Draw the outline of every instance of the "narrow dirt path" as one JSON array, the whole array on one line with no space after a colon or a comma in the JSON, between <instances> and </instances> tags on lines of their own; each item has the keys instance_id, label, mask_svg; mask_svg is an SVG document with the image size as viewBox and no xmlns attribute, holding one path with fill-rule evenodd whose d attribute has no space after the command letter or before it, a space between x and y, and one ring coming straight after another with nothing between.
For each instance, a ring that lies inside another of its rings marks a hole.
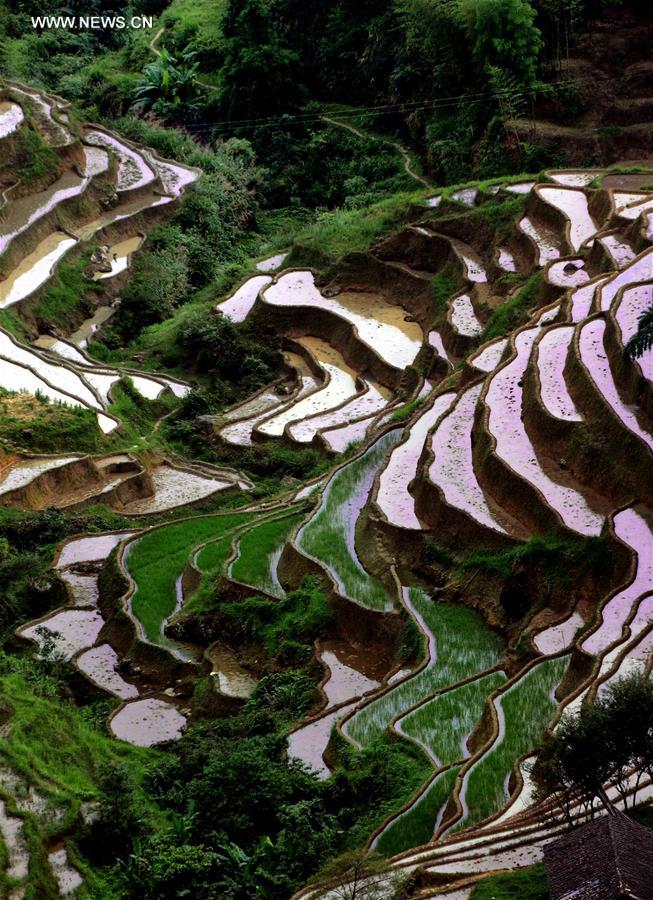
<instances>
[{"instance_id":1,"label":"narrow dirt path","mask_svg":"<svg viewBox=\"0 0 653 900\"><path fill-rule=\"evenodd\" d=\"M415 180L419 182L424 186L430 189L431 185L426 179L415 171L412 166L410 156L408 151L401 143L371 135L349 124L327 116L322 116L323 121L351 132L362 138L368 139L372 137L392 147L403 156L404 164L404 169L407 174Z\"/></svg>"},{"instance_id":2,"label":"narrow dirt path","mask_svg":"<svg viewBox=\"0 0 653 900\"><path fill-rule=\"evenodd\" d=\"M165 26L161 26L157 31L150 41L148 46L151 51L155 55L160 58L161 57L161 53L156 45L162 36L165 30Z\"/></svg>"}]
</instances>

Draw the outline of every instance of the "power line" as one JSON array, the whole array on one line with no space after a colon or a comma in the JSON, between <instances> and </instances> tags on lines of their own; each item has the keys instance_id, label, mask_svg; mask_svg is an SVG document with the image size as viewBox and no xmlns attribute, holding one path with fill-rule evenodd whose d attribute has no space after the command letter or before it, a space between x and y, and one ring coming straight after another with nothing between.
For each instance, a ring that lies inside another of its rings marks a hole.
<instances>
[{"instance_id":1,"label":"power line","mask_svg":"<svg viewBox=\"0 0 653 900\"><path fill-rule=\"evenodd\" d=\"M576 85L586 83L596 84L605 78L588 77L584 79L575 79L570 82L557 82L552 85L544 84L531 88L519 90L508 88L502 90L429 99L371 106L359 107L351 111L336 112L326 108L321 111L289 114L279 114L275 116L232 120L218 120L211 122L190 123L184 126L185 130L192 132L198 132L222 129L229 130L252 129L308 124L322 120L325 115L329 114L340 119L357 119L363 116L377 116L440 109L458 105L462 102L469 104L484 103L493 99L499 99L504 96L524 99L536 93L546 92L561 84L571 84Z\"/></svg>"}]
</instances>

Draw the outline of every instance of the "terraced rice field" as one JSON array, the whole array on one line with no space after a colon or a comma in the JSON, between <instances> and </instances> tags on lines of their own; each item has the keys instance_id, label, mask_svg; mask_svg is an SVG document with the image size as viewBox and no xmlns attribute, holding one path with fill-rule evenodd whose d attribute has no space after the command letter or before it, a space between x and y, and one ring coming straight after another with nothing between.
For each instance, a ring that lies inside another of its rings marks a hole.
<instances>
[{"instance_id":1,"label":"terraced rice field","mask_svg":"<svg viewBox=\"0 0 653 900\"><path fill-rule=\"evenodd\" d=\"M499 734L491 747L466 773L461 791L463 816L455 826L456 830L480 821L498 812L508 798L506 781L517 759L538 744L547 725L555 713L557 702L553 694L568 666L569 658L565 656L546 660L535 665L521 678L499 695L495 703L499 720Z\"/></svg>"},{"instance_id":2,"label":"terraced rice field","mask_svg":"<svg viewBox=\"0 0 653 900\"><path fill-rule=\"evenodd\" d=\"M143 634L148 641L164 646L170 646L163 634L164 623L179 605L178 582L194 548L204 542L224 536L237 527L246 523L252 516L248 513L234 513L225 515L193 518L149 531L130 545L125 556L125 567L136 585L130 600L131 612L143 630Z\"/></svg>"},{"instance_id":3,"label":"terraced rice field","mask_svg":"<svg viewBox=\"0 0 653 900\"><path fill-rule=\"evenodd\" d=\"M380 697L366 705L343 725L344 733L356 744L365 746L381 736L393 720L420 701L434 693L495 665L502 651L501 640L487 628L475 612L467 608L433 601L421 590L413 588L403 594L409 609L427 635L428 653L426 665L421 671L394 686Z\"/></svg>"},{"instance_id":4,"label":"terraced rice field","mask_svg":"<svg viewBox=\"0 0 653 900\"><path fill-rule=\"evenodd\" d=\"M393 599L383 587L367 573L359 560L355 545L355 533L357 520L368 499L376 472L382 463L387 452L400 438L401 430L393 430L380 437L365 453L338 469L325 488L320 506L297 534L296 543L299 550L320 563L333 578L339 593L355 602L372 609L389 610L393 605Z\"/></svg>"},{"instance_id":5,"label":"terraced rice field","mask_svg":"<svg viewBox=\"0 0 653 900\"><path fill-rule=\"evenodd\" d=\"M386 856L390 856L431 841L443 819L447 803L453 790L456 778L460 770L460 766L453 766L436 775L426 788L409 808L391 821L374 842L374 849Z\"/></svg>"},{"instance_id":6,"label":"terraced rice field","mask_svg":"<svg viewBox=\"0 0 653 900\"><path fill-rule=\"evenodd\" d=\"M272 596L282 598L286 594L279 581L277 573L277 565L282 552L291 532L303 519L305 513L299 512L280 519L263 522L246 531L238 540L236 557L229 567L229 576L237 581L247 584Z\"/></svg>"},{"instance_id":7,"label":"terraced rice field","mask_svg":"<svg viewBox=\"0 0 653 900\"><path fill-rule=\"evenodd\" d=\"M264 302L273 306L323 309L355 326L361 340L384 360L396 368L403 368L414 361L422 342L421 328L404 321L405 314L402 308L390 306L382 300L368 295L347 297L342 295L332 298L324 297L315 286L313 275L309 272L293 271L281 276L279 280L265 290L262 295Z\"/></svg>"},{"instance_id":8,"label":"terraced rice field","mask_svg":"<svg viewBox=\"0 0 653 900\"><path fill-rule=\"evenodd\" d=\"M388 522L401 528L420 529L422 526L414 511L414 499L409 491L409 485L417 475L418 462L422 453L428 433L442 415L447 412L455 395L451 393L445 393L436 398L414 422L405 441L393 450L386 465L379 478L377 503Z\"/></svg>"},{"instance_id":9,"label":"terraced rice field","mask_svg":"<svg viewBox=\"0 0 653 900\"><path fill-rule=\"evenodd\" d=\"M466 742L483 711L487 697L502 686L507 679L503 672L493 672L440 694L408 713L396 722L396 730L422 747L436 766L442 767L468 757L469 751Z\"/></svg>"},{"instance_id":10,"label":"terraced rice field","mask_svg":"<svg viewBox=\"0 0 653 900\"><path fill-rule=\"evenodd\" d=\"M603 517L593 511L583 496L574 488L556 482L544 472L539 463L535 449L526 431L521 416L522 394L521 384L527 367L533 343L538 333L538 328L529 328L518 333L515 342L516 352L512 361L498 370L490 382L485 398L489 413L489 429L496 441L496 454L518 475L541 491L549 506L556 511L566 527L585 535L598 535L603 527Z\"/></svg>"}]
</instances>

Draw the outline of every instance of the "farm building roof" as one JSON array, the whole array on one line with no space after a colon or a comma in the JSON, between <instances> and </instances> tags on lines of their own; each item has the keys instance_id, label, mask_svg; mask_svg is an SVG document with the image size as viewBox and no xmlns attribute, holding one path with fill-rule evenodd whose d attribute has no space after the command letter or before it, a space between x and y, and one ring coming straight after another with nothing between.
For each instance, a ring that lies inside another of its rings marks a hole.
<instances>
[{"instance_id":1,"label":"farm building roof","mask_svg":"<svg viewBox=\"0 0 653 900\"><path fill-rule=\"evenodd\" d=\"M653 900L653 831L631 820L618 811L584 825L545 847L544 855L551 900Z\"/></svg>"}]
</instances>

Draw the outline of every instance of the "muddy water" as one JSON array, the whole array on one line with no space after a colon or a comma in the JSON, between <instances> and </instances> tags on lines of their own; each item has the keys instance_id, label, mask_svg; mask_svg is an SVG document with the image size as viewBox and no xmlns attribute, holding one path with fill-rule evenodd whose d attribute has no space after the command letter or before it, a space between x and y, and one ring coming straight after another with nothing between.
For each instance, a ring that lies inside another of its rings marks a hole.
<instances>
[{"instance_id":1,"label":"muddy water","mask_svg":"<svg viewBox=\"0 0 653 900\"><path fill-rule=\"evenodd\" d=\"M139 249L143 242L143 235L139 235L126 239L111 246L109 251L111 263L111 272L96 272L93 278L97 281L109 279L123 272L128 268L130 255L134 253Z\"/></svg>"},{"instance_id":2,"label":"muddy water","mask_svg":"<svg viewBox=\"0 0 653 900\"><path fill-rule=\"evenodd\" d=\"M468 337L477 337L482 333L483 327L477 316L470 296L466 294L453 298L450 302L450 320L453 327L459 334Z\"/></svg>"},{"instance_id":3,"label":"muddy water","mask_svg":"<svg viewBox=\"0 0 653 900\"><path fill-rule=\"evenodd\" d=\"M119 658L110 645L102 644L86 651L76 658L75 663L77 667L88 679L107 692L123 700L129 700L138 696L138 690L136 686L125 681L117 670Z\"/></svg>"},{"instance_id":4,"label":"muddy water","mask_svg":"<svg viewBox=\"0 0 653 900\"><path fill-rule=\"evenodd\" d=\"M18 632L22 638L34 641L40 647L51 637L53 641L54 649L66 659L70 659L74 654L81 650L92 647L95 642L105 622L98 610L70 609L63 610L50 616L41 622L21 628Z\"/></svg>"},{"instance_id":5,"label":"muddy water","mask_svg":"<svg viewBox=\"0 0 653 900\"><path fill-rule=\"evenodd\" d=\"M382 512L390 523L399 527L418 530L423 527L415 513L415 501L409 490L409 485L417 476L417 464L423 450L428 433L435 423L449 408L455 395L451 393L445 393L436 398L432 405L411 426L408 438L393 450L384 469L379 478L377 503Z\"/></svg>"},{"instance_id":6,"label":"muddy water","mask_svg":"<svg viewBox=\"0 0 653 900\"><path fill-rule=\"evenodd\" d=\"M540 398L545 408L550 415L560 420L580 422L584 419L577 409L569 393L564 376L564 370L571 342L574 335L574 327L570 325L552 329L543 335L537 346L537 362L540 385Z\"/></svg>"},{"instance_id":7,"label":"muddy water","mask_svg":"<svg viewBox=\"0 0 653 900\"><path fill-rule=\"evenodd\" d=\"M65 847L48 854L48 860L58 885L59 889L59 895L62 897L71 897L75 895L78 888L82 885L83 881L82 877L78 870L71 865Z\"/></svg>"},{"instance_id":8,"label":"muddy water","mask_svg":"<svg viewBox=\"0 0 653 900\"><path fill-rule=\"evenodd\" d=\"M0 235L0 253L4 252L13 239L25 231L34 223L56 208L58 204L82 194L88 184L88 179L70 175L62 177L51 187L38 194L34 194L17 200L12 206L6 229Z\"/></svg>"},{"instance_id":9,"label":"muddy water","mask_svg":"<svg viewBox=\"0 0 653 900\"><path fill-rule=\"evenodd\" d=\"M653 437L641 426L633 408L624 403L616 387L605 348L604 337L606 327L605 320L595 319L586 323L580 332L579 345L581 359L590 374L597 389L626 428L651 450L653 450Z\"/></svg>"},{"instance_id":10,"label":"muddy water","mask_svg":"<svg viewBox=\"0 0 653 900\"><path fill-rule=\"evenodd\" d=\"M533 642L537 649L542 653L546 655L552 655L558 652L569 649L571 645L575 635L579 628L583 626L584 622L583 618L575 611L571 616L560 623L551 626L536 635Z\"/></svg>"},{"instance_id":11,"label":"muddy water","mask_svg":"<svg viewBox=\"0 0 653 900\"><path fill-rule=\"evenodd\" d=\"M38 244L35 250L24 258L18 266L14 269L9 277L0 282L0 307L4 308L16 303L28 296L45 282L50 277L55 266L72 247L76 245L77 240L62 232L56 231Z\"/></svg>"},{"instance_id":12,"label":"muddy water","mask_svg":"<svg viewBox=\"0 0 653 900\"><path fill-rule=\"evenodd\" d=\"M79 457L73 456L68 457L25 459L19 460L12 466L4 471L0 478L0 495L23 488L44 473L75 461Z\"/></svg>"},{"instance_id":13,"label":"muddy water","mask_svg":"<svg viewBox=\"0 0 653 900\"><path fill-rule=\"evenodd\" d=\"M260 291L271 283L271 277L264 275L250 277L229 298L218 304L217 309L234 322L244 322L254 305Z\"/></svg>"},{"instance_id":14,"label":"muddy water","mask_svg":"<svg viewBox=\"0 0 653 900\"><path fill-rule=\"evenodd\" d=\"M570 222L570 228L569 239L574 252L578 252L585 243L591 240L598 230L598 226L590 214L587 195L583 191L574 189L541 187L539 193L542 199L562 212Z\"/></svg>"},{"instance_id":15,"label":"muddy water","mask_svg":"<svg viewBox=\"0 0 653 900\"><path fill-rule=\"evenodd\" d=\"M89 144L99 146L114 153L118 159L118 172L116 189L120 192L138 189L147 185L154 181L156 176L154 170L148 165L140 154L108 133L91 130L86 132L85 139Z\"/></svg>"},{"instance_id":16,"label":"muddy water","mask_svg":"<svg viewBox=\"0 0 653 900\"><path fill-rule=\"evenodd\" d=\"M506 248L501 248L499 254L498 264L504 271L511 272L517 272L517 267L514 255Z\"/></svg>"},{"instance_id":17,"label":"muddy water","mask_svg":"<svg viewBox=\"0 0 653 900\"><path fill-rule=\"evenodd\" d=\"M84 175L89 178L98 176L108 170L109 166L109 156L106 150L95 146L83 146L85 161Z\"/></svg>"},{"instance_id":18,"label":"muddy water","mask_svg":"<svg viewBox=\"0 0 653 900\"><path fill-rule=\"evenodd\" d=\"M179 738L186 724L186 719L173 704L157 698L147 698L126 703L109 721L109 730L119 739L138 746L147 747Z\"/></svg>"},{"instance_id":19,"label":"muddy water","mask_svg":"<svg viewBox=\"0 0 653 900\"><path fill-rule=\"evenodd\" d=\"M547 276L549 283L562 288L578 287L586 283L591 279L585 268L585 260L581 258L572 260L563 260L556 262L548 269Z\"/></svg>"},{"instance_id":20,"label":"muddy water","mask_svg":"<svg viewBox=\"0 0 653 900\"><path fill-rule=\"evenodd\" d=\"M99 594L98 579L97 575L78 574L71 570L60 571L60 578L68 587L71 599L69 605L76 606L88 606L97 605L99 598Z\"/></svg>"},{"instance_id":21,"label":"muddy water","mask_svg":"<svg viewBox=\"0 0 653 900\"><path fill-rule=\"evenodd\" d=\"M524 217L519 223L519 227L522 232L532 239L538 249L539 258L538 263L539 267L544 267L547 263L559 258L561 254L561 240L559 235L551 228L528 217Z\"/></svg>"},{"instance_id":22,"label":"muddy water","mask_svg":"<svg viewBox=\"0 0 653 900\"><path fill-rule=\"evenodd\" d=\"M331 650L324 649L321 654L321 660L329 669L328 679L323 686L324 693L327 699L327 708L337 705L349 699L360 696L378 687L380 683L366 676L340 658L345 655L341 649L339 654Z\"/></svg>"},{"instance_id":23,"label":"muddy water","mask_svg":"<svg viewBox=\"0 0 653 900\"><path fill-rule=\"evenodd\" d=\"M625 268L628 265L635 259L636 254L631 244L624 240L613 234L614 235L608 235L600 239L600 242L608 252L619 269Z\"/></svg>"},{"instance_id":24,"label":"muddy water","mask_svg":"<svg viewBox=\"0 0 653 900\"><path fill-rule=\"evenodd\" d=\"M287 251L270 257L257 263L256 266L256 270L263 273L268 273L277 271L282 265L288 255Z\"/></svg>"},{"instance_id":25,"label":"muddy water","mask_svg":"<svg viewBox=\"0 0 653 900\"><path fill-rule=\"evenodd\" d=\"M8 101L4 101L0 103L0 139L6 137L17 129L24 120L24 115L23 111L19 105Z\"/></svg>"},{"instance_id":26,"label":"muddy water","mask_svg":"<svg viewBox=\"0 0 653 900\"><path fill-rule=\"evenodd\" d=\"M433 461L429 469L429 479L439 488L449 506L462 510L478 523L494 531L505 533L505 529L494 518L475 474L472 449L472 429L475 411L483 385L474 385L461 394L452 410L441 421L432 437Z\"/></svg>"},{"instance_id":27,"label":"muddy water","mask_svg":"<svg viewBox=\"0 0 653 900\"><path fill-rule=\"evenodd\" d=\"M281 276L279 280L264 291L263 298L268 304L285 307L312 307L327 310L355 325L361 339L383 359L395 367L403 368L413 362L422 344L422 331L417 323L404 321L406 314L402 307L390 305L377 295L368 293L352 293L344 292L335 297L324 297L316 287L312 273L305 271L294 271Z\"/></svg>"},{"instance_id":28,"label":"muddy water","mask_svg":"<svg viewBox=\"0 0 653 900\"><path fill-rule=\"evenodd\" d=\"M117 545L136 533L132 531L115 534L107 534L87 536L72 540L65 544L56 565L57 570L65 568L76 563L102 561L106 560L112 551Z\"/></svg>"},{"instance_id":29,"label":"muddy water","mask_svg":"<svg viewBox=\"0 0 653 900\"><path fill-rule=\"evenodd\" d=\"M302 442L309 442L319 430L332 428L364 417L369 418L385 407L391 396L391 392L377 383L368 382L366 391L362 394L355 397L339 409L331 411L297 423L291 426L290 433L294 440Z\"/></svg>"},{"instance_id":30,"label":"muddy water","mask_svg":"<svg viewBox=\"0 0 653 900\"><path fill-rule=\"evenodd\" d=\"M124 510L125 514L150 514L156 512L161 512L175 507L198 501L230 486L231 482L224 480L206 478L184 470L179 470L162 464L151 473L155 492L153 496L141 498L130 503Z\"/></svg>"},{"instance_id":31,"label":"muddy water","mask_svg":"<svg viewBox=\"0 0 653 900\"><path fill-rule=\"evenodd\" d=\"M299 422L303 441L311 440L315 433L316 428L310 426L313 421L309 417L318 415L339 406L356 395L356 371L348 366L341 354L332 346L322 339L313 337L303 337L297 341L308 350L316 360L328 378L320 389L310 394L269 420L261 423L259 428L262 433L272 435L282 435L286 425L292 422Z\"/></svg>"},{"instance_id":32,"label":"muddy water","mask_svg":"<svg viewBox=\"0 0 653 900\"><path fill-rule=\"evenodd\" d=\"M219 645L214 645L207 653L212 665L211 675L214 679L215 690L226 696L244 700L250 697L257 683L255 678L239 664L236 654L227 648Z\"/></svg>"},{"instance_id":33,"label":"muddy water","mask_svg":"<svg viewBox=\"0 0 653 900\"><path fill-rule=\"evenodd\" d=\"M469 359L469 364L479 370L488 373L492 371L499 365L501 358L508 343L508 338L499 338L480 351Z\"/></svg>"},{"instance_id":34,"label":"muddy water","mask_svg":"<svg viewBox=\"0 0 653 900\"><path fill-rule=\"evenodd\" d=\"M291 733L288 738L288 755L303 762L307 767L315 772L321 780L326 780L330 775L330 770L324 761L323 756L329 742L332 729L336 722L355 706L357 702L353 703L329 713Z\"/></svg>"},{"instance_id":35,"label":"muddy water","mask_svg":"<svg viewBox=\"0 0 653 900\"><path fill-rule=\"evenodd\" d=\"M350 444L363 441L366 435L367 430L374 420L375 413L361 420L337 428L331 429L322 433L322 437L333 451L340 453L345 451Z\"/></svg>"}]
</instances>

